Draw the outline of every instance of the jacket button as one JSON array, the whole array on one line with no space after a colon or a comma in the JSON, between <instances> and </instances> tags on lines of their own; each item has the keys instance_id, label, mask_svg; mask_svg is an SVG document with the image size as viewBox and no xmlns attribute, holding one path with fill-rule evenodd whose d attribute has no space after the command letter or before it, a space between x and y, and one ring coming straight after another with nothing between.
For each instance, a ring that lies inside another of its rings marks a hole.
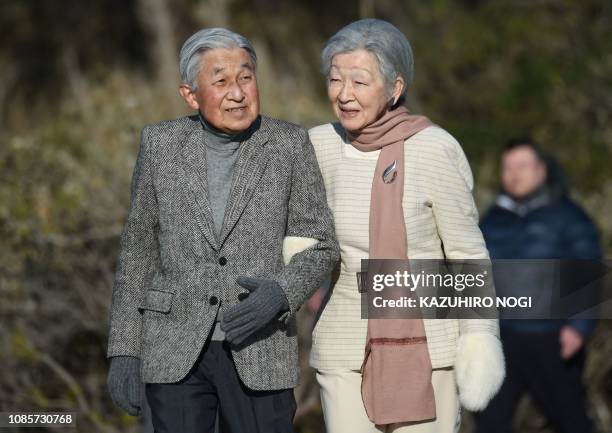
<instances>
[{"instance_id":1,"label":"jacket button","mask_svg":"<svg viewBox=\"0 0 612 433\"><path fill-rule=\"evenodd\" d=\"M218 298L215 296L211 296L209 299L210 306L211 305L216 305L218 302Z\"/></svg>"},{"instance_id":2,"label":"jacket button","mask_svg":"<svg viewBox=\"0 0 612 433\"><path fill-rule=\"evenodd\" d=\"M219 263L221 266L225 266L227 263L227 259L224 257L220 257L219 259Z\"/></svg>"}]
</instances>

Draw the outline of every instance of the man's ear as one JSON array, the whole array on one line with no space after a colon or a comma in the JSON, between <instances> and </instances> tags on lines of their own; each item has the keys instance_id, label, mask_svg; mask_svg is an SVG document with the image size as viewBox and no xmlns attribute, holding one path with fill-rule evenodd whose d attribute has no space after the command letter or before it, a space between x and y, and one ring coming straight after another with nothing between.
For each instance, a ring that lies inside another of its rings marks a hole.
<instances>
[{"instance_id":1,"label":"man's ear","mask_svg":"<svg viewBox=\"0 0 612 433\"><path fill-rule=\"evenodd\" d=\"M539 169L540 180L542 184L546 183L548 178L548 168L546 163L541 161Z\"/></svg>"},{"instance_id":2,"label":"man's ear","mask_svg":"<svg viewBox=\"0 0 612 433\"><path fill-rule=\"evenodd\" d=\"M185 84L181 84L179 87L179 92L181 96L185 101L190 108L196 111L200 110L199 109L199 105L195 97L195 93L189 85Z\"/></svg>"}]
</instances>

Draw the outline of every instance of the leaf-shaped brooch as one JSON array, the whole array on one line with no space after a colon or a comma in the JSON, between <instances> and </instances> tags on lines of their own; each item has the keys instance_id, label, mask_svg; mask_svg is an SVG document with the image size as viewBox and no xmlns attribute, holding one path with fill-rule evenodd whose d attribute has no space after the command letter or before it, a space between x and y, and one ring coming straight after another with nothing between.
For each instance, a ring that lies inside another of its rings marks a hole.
<instances>
[{"instance_id":1,"label":"leaf-shaped brooch","mask_svg":"<svg viewBox=\"0 0 612 433\"><path fill-rule=\"evenodd\" d=\"M395 159L384 171L382 175L383 182L387 184L388 184L394 181L397 175L397 162Z\"/></svg>"}]
</instances>

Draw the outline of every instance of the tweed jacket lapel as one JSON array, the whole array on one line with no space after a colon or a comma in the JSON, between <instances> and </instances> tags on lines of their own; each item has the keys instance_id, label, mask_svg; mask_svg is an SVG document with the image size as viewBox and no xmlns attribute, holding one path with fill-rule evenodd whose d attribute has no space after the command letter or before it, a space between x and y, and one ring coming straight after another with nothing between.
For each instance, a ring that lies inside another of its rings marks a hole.
<instances>
[{"instance_id":1,"label":"tweed jacket lapel","mask_svg":"<svg viewBox=\"0 0 612 433\"><path fill-rule=\"evenodd\" d=\"M218 250L219 248L213 225L212 211L208 197L208 190L207 167L205 147L205 135L204 131L199 123L194 123L194 129L187 134L184 144L179 154L179 164L185 173L188 187L192 193L195 202L200 212L196 212L196 222L206 239L214 250Z\"/></svg>"},{"instance_id":2,"label":"tweed jacket lapel","mask_svg":"<svg viewBox=\"0 0 612 433\"><path fill-rule=\"evenodd\" d=\"M232 184L225 212L223 223L219 240L219 247L221 247L237 222L253 194L264 172L269 158L266 157L265 144L268 140L265 125L259 116L253 128L254 130L251 134L240 146L240 152L233 173Z\"/></svg>"}]
</instances>

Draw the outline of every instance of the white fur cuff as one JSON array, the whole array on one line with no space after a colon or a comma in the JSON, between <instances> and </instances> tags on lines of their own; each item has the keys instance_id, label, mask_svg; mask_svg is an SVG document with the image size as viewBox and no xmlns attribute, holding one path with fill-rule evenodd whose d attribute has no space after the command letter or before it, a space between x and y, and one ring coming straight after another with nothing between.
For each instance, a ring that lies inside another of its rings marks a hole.
<instances>
[{"instance_id":1,"label":"white fur cuff","mask_svg":"<svg viewBox=\"0 0 612 433\"><path fill-rule=\"evenodd\" d=\"M286 265L290 262L291 258L296 254L303 251L319 242L318 240L313 238L292 236L286 236L283 241L283 249L282 251L284 263Z\"/></svg>"},{"instance_id":2,"label":"white fur cuff","mask_svg":"<svg viewBox=\"0 0 612 433\"><path fill-rule=\"evenodd\" d=\"M497 336L483 333L469 333L459 336L455 365L455 372L459 393L459 399L463 407L471 411L482 411L499 390L505 377L505 362L501 342Z\"/></svg>"}]
</instances>

